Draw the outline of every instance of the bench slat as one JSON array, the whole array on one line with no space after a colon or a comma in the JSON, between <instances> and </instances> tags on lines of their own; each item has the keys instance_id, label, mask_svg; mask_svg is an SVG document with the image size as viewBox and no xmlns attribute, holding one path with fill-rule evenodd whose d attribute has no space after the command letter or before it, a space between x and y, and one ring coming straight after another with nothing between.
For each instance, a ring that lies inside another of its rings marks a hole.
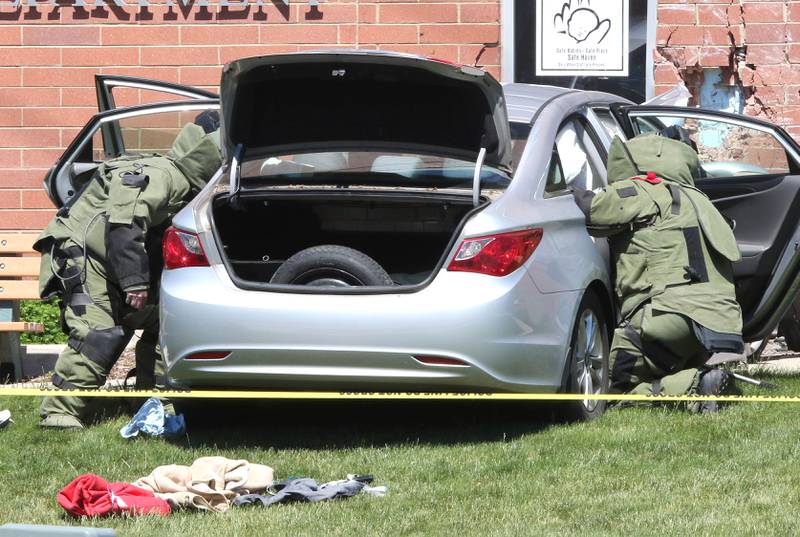
<instances>
[{"instance_id":1,"label":"bench slat","mask_svg":"<svg viewBox=\"0 0 800 537\"><path fill-rule=\"evenodd\" d=\"M0 280L0 300L39 299L39 282L35 280Z\"/></svg>"},{"instance_id":2,"label":"bench slat","mask_svg":"<svg viewBox=\"0 0 800 537\"><path fill-rule=\"evenodd\" d=\"M35 252L32 247L38 236L34 234L22 234L0 233L0 254L15 253L24 253Z\"/></svg>"},{"instance_id":3,"label":"bench slat","mask_svg":"<svg viewBox=\"0 0 800 537\"><path fill-rule=\"evenodd\" d=\"M0 332L35 332L40 333L44 331L44 327L42 323L32 322L0 322Z\"/></svg>"},{"instance_id":4,"label":"bench slat","mask_svg":"<svg viewBox=\"0 0 800 537\"><path fill-rule=\"evenodd\" d=\"M4 257L0 256L0 278L5 277L16 276L25 277L23 276L38 277L40 265L40 256L22 257Z\"/></svg>"}]
</instances>

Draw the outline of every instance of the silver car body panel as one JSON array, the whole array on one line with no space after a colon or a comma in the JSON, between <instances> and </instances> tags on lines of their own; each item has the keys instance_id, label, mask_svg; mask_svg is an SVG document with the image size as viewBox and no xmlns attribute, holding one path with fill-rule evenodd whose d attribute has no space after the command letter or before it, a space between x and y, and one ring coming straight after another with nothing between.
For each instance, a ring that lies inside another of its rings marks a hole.
<instances>
[{"instance_id":1,"label":"silver car body panel","mask_svg":"<svg viewBox=\"0 0 800 537\"><path fill-rule=\"evenodd\" d=\"M544 228L543 241L523 267L504 278L440 270L429 285L412 293L345 295L252 291L238 288L228 274L211 228L211 200L227 174L221 173L172 221L175 227L198 233L211 266L168 270L163 275L161 293L162 332L161 341L171 383L186 386L227 386L308 389L464 389L498 391L557 391L562 385L572 328L579 304L587 288L593 285L612 311L607 253L586 234L583 216L569 195L544 196L544 186L556 134L563 121L574 114L585 114L588 103L620 101L611 95L515 84L505 88L511 122L534 122L513 181L505 192L468 220L447 259L452 257L461 239L533 227ZM467 366L425 365L412 358L421 354L461 359ZM211 351L230 351L229 357L218 360L185 359L193 353Z\"/></svg>"},{"instance_id":2,"label":"silver car body panel","mask_svg":"<svg viewBox=\"0 0 800 537\"><path fill-rule=\"evenodd\" d=\"M555 390L560 384L565 350L564 329L571 326L577 292L564 295L541 293L523 269L502 280L464 273L437 278L425 290L410 294L353 295L298 294L245 291L234 286L221 264L210 268L194 268L166 273L163 282L171 297L162 309L162 341L171 379L181 384L309 388L325 386L395 389L415 387L514 390L536 389ZM469 367L425 366L412 358L416 355L462 359ZM210 350L232 351L224 360L181 360L188 354ZM187 331L186 319L206 320Z\"/></svg>"}]
</instances>

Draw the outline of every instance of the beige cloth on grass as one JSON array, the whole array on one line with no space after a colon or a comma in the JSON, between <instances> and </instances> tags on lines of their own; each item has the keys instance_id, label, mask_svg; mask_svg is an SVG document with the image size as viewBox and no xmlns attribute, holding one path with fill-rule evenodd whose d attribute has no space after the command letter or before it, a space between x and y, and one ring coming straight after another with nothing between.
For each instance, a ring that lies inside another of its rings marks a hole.
<instances>
[{"instance_id":1,"label":"beige cloth on grass","mask_svg":"<svg viewBox=\"0 0 800 537\"><path fill-rule=\"evenodd\" d=\"M231 500L241 494L263 491L273 483L273 469L264 465L250 463L246 460L233 460L218 456L198 458L191 466L175 465L159 466L148 475L136 481L134 485L150 490L158 497L167 501L172 508L188 508L224 512L230 507Z\"/></svg>"}]
</instances>

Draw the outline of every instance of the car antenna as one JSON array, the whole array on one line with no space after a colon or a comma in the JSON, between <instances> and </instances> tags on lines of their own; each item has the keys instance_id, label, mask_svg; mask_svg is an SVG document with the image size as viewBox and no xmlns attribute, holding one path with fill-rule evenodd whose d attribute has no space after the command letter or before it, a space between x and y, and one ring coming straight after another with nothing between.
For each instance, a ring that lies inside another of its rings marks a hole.
<instances>
[{"instance_id":1,"label":"car antenna","mask_svg":"<svg viewBox=\"0 0 800 537\"><path fill-rule=\"evenodd\" d=\"M239 209L239 197L241 189L241 164L244 154L244 146L240 142L234 149L231 160L229 176L230 185L228 202L230 207L234 209Z\"/></svg>"}]
</instances>

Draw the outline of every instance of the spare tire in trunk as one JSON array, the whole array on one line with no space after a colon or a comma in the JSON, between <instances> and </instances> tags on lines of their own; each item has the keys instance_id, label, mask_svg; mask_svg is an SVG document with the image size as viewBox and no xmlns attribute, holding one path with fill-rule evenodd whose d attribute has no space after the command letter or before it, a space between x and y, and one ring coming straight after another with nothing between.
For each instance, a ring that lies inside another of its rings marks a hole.
<instances>
[{"instance_id":1,"label":"spare tire in trunk","mask_svg":"<svg viewBox=\"0 0 800 537\"><path fill-rule=\"evenodd\" d=\"M281 265L269 282L273 284L304 285L322 287L381 286L392 286L393 282L389 275L375 260L359 251L348 247L336 245L322 245L305 249L292 256Z\"/></svg>"},{"instance_id":2,"label":"spare tire in trunk","mask_svg":"<svg viewBox=\"0 0 800 537\"><path fill-rule=\"evenodd\" d=\"M264 285L270 283L277 269L293 256L305 249L322 245L337 245L351 248L364 254L379 264L399 287L415 286L426 281L444 265L465 220L473 209L471 196L438 192L379 192L338 190L315 192L292 191L286 192L259 191L240 198L234 210L225 195L218 197L214 202L213 216L215 231L229 270L237 286L262 290Z\"/></svg>"}]
</instances>

